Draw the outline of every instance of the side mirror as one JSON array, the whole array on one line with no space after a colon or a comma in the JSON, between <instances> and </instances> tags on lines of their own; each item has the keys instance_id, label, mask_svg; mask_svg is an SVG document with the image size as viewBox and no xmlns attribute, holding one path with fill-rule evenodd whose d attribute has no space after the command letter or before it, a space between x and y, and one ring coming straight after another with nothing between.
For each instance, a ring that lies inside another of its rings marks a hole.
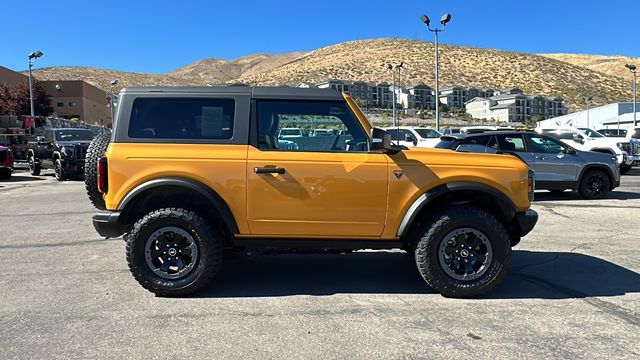
<instances>
[{"instance_id":1,"label":"side mirror","mask_svg":"<svg viewBox=\"0 0 640 360\"><path fill-rule=\"evenodd\" d=\"M576 154L576 150L574 148L568 147L567 149L566 147L565 153L569 155L574 155Z\"/></svg>"},{"instance_id":2,"label":"side mirror","mask_svg":"<svg viewBox=\"0 0 640 360\"><path fill-rule=\"evenodd\" d=\"M45 138L44 136L37 136L36 139L37 142L40 143L44 142Z\"/></svg>"},{"instance_id":3,"label":"side mirror","mask_svg":"<svg viewBox=\"0 0 640 360\"><path fill-rule=\"evenodd\" d=\"M379 150L388 151L392 150L391 147L391 135L379 128L373 128L371 136L371 150L374 151Z\"/></svg>"},{"instance_id":4,"label":"side mirror","mask_svg":"<svg viewBox=\"0 0 640 360\"><path fill-rule=\"evenodd\" d=\"M573 137L573 141L577 142L581 144L585 143L584 142L583 137L578 134L574 134Z\"/></svg>"}]
</instances>

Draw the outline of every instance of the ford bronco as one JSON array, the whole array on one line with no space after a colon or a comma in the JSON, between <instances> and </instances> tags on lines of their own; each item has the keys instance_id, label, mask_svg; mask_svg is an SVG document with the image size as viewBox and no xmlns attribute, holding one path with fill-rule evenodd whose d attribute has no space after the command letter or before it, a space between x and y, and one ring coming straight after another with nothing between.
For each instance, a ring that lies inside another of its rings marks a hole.
<instances>
[{"instance_id":1,"label":"ford bronco","mask_svg":"<svg viewBox=\"0 0 640 360\"><path fill-rule=\"evenodd\" d=\"M511 248L536 225L538 216L530 207L534 191L534 174L521 159L512 155L457 153L446 150L393 146L387 133L371 126L350 96L332 90L254 87L209 87L205 88L127 88L121 91L112 136L99 135L88 148L85 176L89 199L102 211L93 216L94 227L103 238L125 235L127 264L136 280L145 288L159 296L184 296L202 289L215 277L227 249L290 251L350 251L364 249L402 249L413 255L420 274L431 287L446 297L477 297L491 290L503 280L511 261ZM298 128L311 135L320 128L329 135L291 137L283 147L277 137L283 128Z\"/></svg>"}]
</instances>

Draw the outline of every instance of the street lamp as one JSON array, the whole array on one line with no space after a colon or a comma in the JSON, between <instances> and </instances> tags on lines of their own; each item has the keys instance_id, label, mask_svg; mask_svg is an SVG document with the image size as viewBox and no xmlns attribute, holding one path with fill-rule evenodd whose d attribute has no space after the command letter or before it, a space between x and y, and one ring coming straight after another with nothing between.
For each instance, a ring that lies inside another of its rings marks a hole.
<instances>
[{"instance_id":1,"label":"street lamp","mask_svg":"<svg viewBox=\"0 0 640 360\"><path fill-rule=\"evenodd\" d=\"M110 109L110 113L112 124L113 122L113 87L118 84L118 80L112 80L110 83L110 103L109 101Z\"/></svg>"},{"instance_id":2,"label":"street lamp","mask_svg":"<svg viewBox=\"0 0 640 360\"><path fill-rule=\"evenodd\" d=\"M451 20L451 15L447 13L441 17L440 23L443 27L441 29L435 28L432 29L430 26L430 18L426 15L422 15L421 20L427 27L429 31L435 33L435 77L436 113L436 130L440 132L440 125L439 102L439 57L438 34L443 31L444 31L446 26Z\"/></svg>"},{"instance_id":3,"label":"street lamp","mask_svg":"<svg viewBox=\"0 0 640 360\"><path fill-rule=\"evenodd\" d=\"M626 64L625 67L628 68L633 75L633 110L634 126L637 126L636 108L637 96L637 69L635 64Z\"/></svg>"},{"instance_id":4,"label":"street lamp","mask_svg":"<svg viewBox=\"0 0 640 360\"><path fill-rule=\"evenodd\" d=\"M395 65L390 64L386 64L386 69L392 72L393 91L392 92L392 119L394 128L399 126L397 120L396 110L397 96L397 82L399 83L400 73L404 63L402 61ZM396 82L396 73L398 77L398 81ZM399 135L398 136L398 142L399 140ZM398 133L399 134L399 130Z\"/></svg>"},{"instance_id":5,"label":"street lamp","mask_svg":"<svg viewBox=\"0 0 640 360\"><path fill-rule=\"evenodd\" d=\"M33 62L37 59L43 56L43 52L41 51L34 51L36 52L31 52L28 56L29 79L29 83L30 105L30 113L31 117L35 117L34 100L33 96L32 79L32 68Z\"/></svg>"},{"instance_id":6,"label":"street lamp","mask_svg":"<svg viewBox=\"0 0 640 360\"><path fill-rule=\"evenodd\" d=\"M584 97L584 100L587 106L587 128L590 128L590 112L589 114L590 108L590 102L594 99L590 96L586 97Z\"/></svg>"}]
</instances>

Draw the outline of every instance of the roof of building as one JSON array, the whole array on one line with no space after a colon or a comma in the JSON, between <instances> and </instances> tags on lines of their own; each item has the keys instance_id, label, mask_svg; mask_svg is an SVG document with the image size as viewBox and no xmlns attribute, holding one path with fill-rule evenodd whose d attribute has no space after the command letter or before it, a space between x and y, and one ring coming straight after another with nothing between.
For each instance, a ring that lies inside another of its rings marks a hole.
<instances>
[{"instance_id":1,"label":"roof of building","mask_svg":"<svg viewBox=\"0 0 640 360\"><path fill-rule=\"evenodd\" d=\"M514 105L511 103L507 103L505 104L498 104L491 107L490 106L490 110L496 110L509 108L509 107Z\"/></svg>"}]
</instances>

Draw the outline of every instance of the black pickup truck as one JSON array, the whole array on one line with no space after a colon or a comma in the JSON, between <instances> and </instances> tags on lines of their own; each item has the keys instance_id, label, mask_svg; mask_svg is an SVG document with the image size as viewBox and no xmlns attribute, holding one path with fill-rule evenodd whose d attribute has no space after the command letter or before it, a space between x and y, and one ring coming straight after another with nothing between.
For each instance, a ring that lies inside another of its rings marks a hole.
<instances>
[{"instance_id":1,"label":"black pickup truck","mask_svg":"<svg viewBox=\"0 0 640 360\"><path fill-rule=\"evenodd\" d=\"M54 169L56 180L61 181L65 181L68 177L76 175L83 175L84 171L84 163L87 149L94 135L90 130L73 128L57 128L45 130L43 136L38 136L35 141L29 141L27 144L28 162L30 171L32 175L39 175L42 169Z\"/></svg>"}]
</instances>

